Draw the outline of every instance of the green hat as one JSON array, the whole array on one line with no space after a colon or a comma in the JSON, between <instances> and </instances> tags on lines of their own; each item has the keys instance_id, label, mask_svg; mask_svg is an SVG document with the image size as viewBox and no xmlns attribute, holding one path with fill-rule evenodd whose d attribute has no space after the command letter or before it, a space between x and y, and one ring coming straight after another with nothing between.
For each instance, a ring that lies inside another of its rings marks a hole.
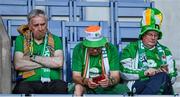
<instances>
[{"instance_id":1,"label":"green hat","mask_svg":"<svg viewBox=\"0 0 180 97\"><path fill-rule=\"evenodd\" d=\"M90 26L85 29L86 35L85 40L83 40L83 45L87 47L93 47L91 48L95 47L99 47L106 46L104 45L108 42L106 38L102 36L101 31L101 27L99 26Z\"/></svg>"},{"instance_id":2,"label":"green hat","mask_svg":"<svg viewBox=\"0 0 180 97\"><path fill-rule=\"evenodd\" d=\"M162 22L163 16L162 14L158 9L154 8L147 8L143 13L143 19L141 21L141 31L139 35L140 40L144 34L148 31L156 31L159 35L159 39L163 38L162 37L162 30L161 32L160 27Z\"/></svg>"}]
</instances>

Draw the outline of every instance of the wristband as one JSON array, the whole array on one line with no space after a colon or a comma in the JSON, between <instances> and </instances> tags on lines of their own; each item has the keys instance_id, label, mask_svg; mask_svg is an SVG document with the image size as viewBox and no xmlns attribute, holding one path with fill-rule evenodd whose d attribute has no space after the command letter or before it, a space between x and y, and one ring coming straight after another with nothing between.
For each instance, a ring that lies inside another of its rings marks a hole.
<instances>
[{"instance_id":1,"label":"wristband","mask_svg":"<svg viewBox=\"0 0 180 97\"><path fill-rule=\"evenodd\" d=\"M35 60L36 56L37 55L33 55L33 60Z\"/></svg>"},{"instance_id":2,"label":"wristband","mask_svg":"<svg viewBox=\"0 0 180 97\"><path fill-rule=\"evenodd\" d=\"M82 81L82 85L86 85L85 81L86 79L87 78L83 78Z\"/></svg>"},{"instance_id":3,"label":"wristband","mask_svg":"<svg viewBox=\"0 0 180 97\"><path fill-rule=\"evenodd\" d=\"M31 54L30 59L35 62L36 55L32 55Z\"/></svg>"},{"instance_id":4,"label":"wristband","mask_svg":"<svg viewBox=\"0 0 180 97\"><path fill-rule=\"evenodd\" d=\"M116 84L116 81L114 77L109 77L109 86L112 86Z\"/></svg>"}]
</instances>

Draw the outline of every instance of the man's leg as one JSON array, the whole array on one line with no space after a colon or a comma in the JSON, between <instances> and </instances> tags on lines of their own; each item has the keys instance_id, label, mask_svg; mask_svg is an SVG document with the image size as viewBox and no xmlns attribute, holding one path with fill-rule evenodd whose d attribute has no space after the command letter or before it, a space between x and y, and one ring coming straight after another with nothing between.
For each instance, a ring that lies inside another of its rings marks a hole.
<instances>
[{"instance_id":1,"label":"man's leg","mask_svg":"<svg viewBox=\"0 0 180 97\"><path fill-rule=\"evenodd\" d=\"M143 94L157 94L161 92L160 90L161 88L166 89L167 87L170 83L169 84L170 80L170 79L167 73L162 72L160 73L159 73L151 77L150 78L148 84L147 83L146 87L142 93Z\"/></svg>"},{"instance_id":2,"label":"man's leg","mask_svg":"<svg viewBox=\"0 0 180 97\"><path fill-rule=\"evenodd\" d=\"M30 84L27 82L18 82L15 87L13 91L14 94L30 94L34 93L34 91Z\"/></svg>"},{"instance_id":3,"label":"man's leg","mask_svg":"<svg viewBox=\"0 0 180 97\"><path fill-rule=\"evenodd\" d=\"M106 88L103 88L104 92L103 90L102 94L118 94L125 95L130 91L126 84L117 84L117 85Z\"/></svg>"},{"instance_id":4,"label":"man's leg","mask_svg":"<svg viewBox=\"0 0 180 97\"><path fill-rule=\"evenodd\" d=\"M142 81L139 80L135 81L135 82L132 87L132 92L136 94L142 94L143 90L145 89L146 85L148 82L148 80Z\"/></svg>"},{"instance_id":5,"label":"man's leg","mask_svg":"<svg viewBox=\"0 0 180 97\"><path fill-rule=\"evenodd\" d=\"M84 92L84 87L82 85L78 84L75 85L74 96L82 96Z\"/></svg>"},{"instance_id":6,"label":"man's leg","mask_svg":"<svg viewBox=\"0 0 180 97\"><path fill-rule=\"evenodd\" d=\"M47 88L45 89L44 87L43 92L46 94L67 94L68 92L67 83L61 80L55 80L53 81L49 82L51 83L43 83L43 86Z\"/></svg>"}]
</instances>

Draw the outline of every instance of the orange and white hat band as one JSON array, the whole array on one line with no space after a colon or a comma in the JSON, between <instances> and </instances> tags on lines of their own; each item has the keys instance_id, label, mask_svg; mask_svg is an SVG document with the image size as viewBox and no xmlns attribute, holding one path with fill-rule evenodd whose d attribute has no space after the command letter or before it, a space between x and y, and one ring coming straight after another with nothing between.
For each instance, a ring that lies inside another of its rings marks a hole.
<instances>
[{"instance_id":1,"label":"orange and white hat band","mask_svg":"<svg viewBox=\"0 0 180 97\"><path fill-rule=\"evenodd\" d=\"M101 27L98 31L90 32L86 31L86 39L90 41L98 41L102 39L103 38L101 32Z\"/></svg>"}]
</instances>

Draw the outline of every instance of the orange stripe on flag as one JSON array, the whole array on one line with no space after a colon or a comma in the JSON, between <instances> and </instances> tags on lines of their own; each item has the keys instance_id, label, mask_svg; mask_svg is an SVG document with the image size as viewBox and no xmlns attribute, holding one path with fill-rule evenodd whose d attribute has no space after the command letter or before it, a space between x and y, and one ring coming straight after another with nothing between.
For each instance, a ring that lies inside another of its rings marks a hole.
<instances>
[{"instance_id":1,"label":"orange stripe on flag","mask_svg":"<svg viewBox=\"0 0 180 97\"><path fill-rule=\"evenodd\" d=\"M146 16L146 25L150 25L151 21L151 11L152 10L148 9L145 14Z\"/></svg>"}]
</instances>

